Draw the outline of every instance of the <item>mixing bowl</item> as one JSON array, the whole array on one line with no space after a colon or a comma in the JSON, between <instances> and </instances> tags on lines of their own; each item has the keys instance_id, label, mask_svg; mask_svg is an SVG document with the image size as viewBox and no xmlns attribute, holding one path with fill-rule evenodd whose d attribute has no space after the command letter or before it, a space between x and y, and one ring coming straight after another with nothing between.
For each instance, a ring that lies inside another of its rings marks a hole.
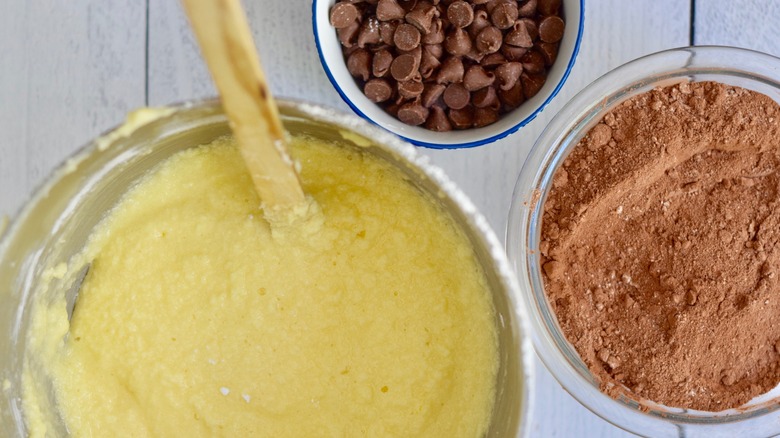
<instances>
[{"instance_id":1,"label":"mixing bowl","mask_svg":"<svg viewBox=\"0 0 780 438\"><path fill-rule=\"evenodd\" d=\"M27 436L20 381L29 343L30 305L35 294L74 294L77 288L64 279L42 275L79 252L95 226L129 188L154 166L178 151L207 143L230 132L219 102L211 100L184 104L158 111L135 112L129 122L84 147L51 174L44 184L37 189L0 238L0 381L3 385L0 400L0 436ZM495 405L488 437L526 436L531 400L533 375L527 315L503 248L483 217L459 189L438 169L419 156L411 145L361 119L309 104L281 100L280 109L285 127L292 135L306 135L338 143L344 147L360 148L396 166L414 186L450 214L468 238L486 275L495 305L500 357ZM66 430L56 411L56 400L50 382L38 382L48 395L50 411L42 413L53 435L65 436Z\"/></svg>"},{"instance_id":2,"label":"mixing bowl","mask_svg":"<svg viewBox=\"0 0 780 438\"><path fill-rule=\"evenodd\" d=\"M750 89L767 95L780 103L780 59L761 53L728 47L687 47L656 53L628 63L608 73L591 84L571 100L548 125L533 147L516 183L506 237L508 253L518 275L524 300L530 311L533 342L538 355L563 388L589 409L611 423L634 433L649 436L711 437L716 436L771 436L780 432L780 397L777 390L758 398L739 408L720 412L706 412L672 408L656 404L651 401L625 398L614 399L600 392L598 382L561 331L552 308L546 296L540 268L539 248L543 207L555 172L575 145L608 112L627 99L655 88L685 81L714 81Z\"/></svg>"}]
</instances>

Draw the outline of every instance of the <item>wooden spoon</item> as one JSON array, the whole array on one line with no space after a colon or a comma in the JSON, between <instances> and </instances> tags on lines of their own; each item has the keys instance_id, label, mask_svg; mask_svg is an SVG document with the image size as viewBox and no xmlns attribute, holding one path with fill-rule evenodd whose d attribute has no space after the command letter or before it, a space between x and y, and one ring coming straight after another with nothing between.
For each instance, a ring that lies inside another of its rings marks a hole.
<instances>
[{"instance_id":1,"label":"wooden spoon","mask_svg":"<svg viewBox=\"0 0 780 438\"><path fill-rule=\"evenodd\" d=\"M245 16L238 0L183 0L186 9L210 71L222 98L222 103L239 144L242 155L251 175L257 192L262 200L264 213L272 228L286 226L308 217L313 209L304 194L292 161L286 151L285 136L276 105L269 91L251 36ZM66 297L66 309L68 320L72 318L81 287L89 271L91 264L87 264L76 275L76 279ZM0 234L5 224L0 216Z\"/></svg>"},{"instance_id":2,"label":"wooden spoon","mask_svg":"<svg viewBox=\"0 0 780 438\"><path fill-rule=\"evenodd\" d=\"M265 217L273 226L281 222L290 222L295 215L306 211L307 202L292 161L287 153L285 135L279 116L277 107L272 97L260 64L247 21L239 0L182 0L207 64L221 97L222 103L257 192L261 199Z\"/></svg>"}]
</instances>

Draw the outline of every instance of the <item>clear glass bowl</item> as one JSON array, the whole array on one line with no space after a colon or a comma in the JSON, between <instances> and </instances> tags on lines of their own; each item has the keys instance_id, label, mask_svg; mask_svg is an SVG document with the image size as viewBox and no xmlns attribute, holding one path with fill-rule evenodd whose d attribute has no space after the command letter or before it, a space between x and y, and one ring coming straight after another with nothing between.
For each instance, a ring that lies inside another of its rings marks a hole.
<instances>
[{"instance_id":1,"label":"clear glass bowl","mask_svg":"<svg viewBox=\"0 0 780 438\"><path fill-rule=\"evenodd\" d=\"M169 114L141 124L134 130L123 126L88 144L55 170L34 193L5 231L0 228L0 437L23 437L29 435L25 427L21 383L23 366L36 367L38 362L25 355L29 336L31 295L67 294L65 299L72 298L78 288L70 278L43 280L40 274L77 254L95 226L129 188L158 163L180 150L209 142L230 132L227 120L218 101L209 100L174 106ZM362 119L319 106L295 101L277 100L285 129L293 135L306 135L374 155L400 170L409 183L448 213L470 241L485 273L495 306L500 358L495 405L487 437L527 437L533 390L533 364L528 319L517 284L503 247L484 218L466 196L437 168L408 143ZM37 384L46 396L40 418L48 427L47 436L67 436L67 431L57 412L54 392L50 382L35 375Z\"/></svg>"},{"instance_id":2,"label":"clear glass bowl","mask_svg":"<svg viewBox=\"0 0 780 438\"><path fill-rule=\"evenodd\" d=\"M715 81L754 90L780 102L780 59L761 53L729 47L688 47L659 52L630 62L606 74L588 86L570 101L548 125L532 149L517 180L508 222L506 241L509 257L516 270L526 304L531 314L532 338L537 354L564 389L590 410L609 422L630 432L647 436L711 437L716 436L770 436L780 433L780 395L777 389L737 409L718 412L693 411L667 407L649 402L638 403L629 399L614 399L602 393L596 380L562 332L545 294L538 255L543 204L549 191L554 173L581 138L610 110L625 100L654 88L684 81L696 82Z\"/></svg>"}]
</instances>

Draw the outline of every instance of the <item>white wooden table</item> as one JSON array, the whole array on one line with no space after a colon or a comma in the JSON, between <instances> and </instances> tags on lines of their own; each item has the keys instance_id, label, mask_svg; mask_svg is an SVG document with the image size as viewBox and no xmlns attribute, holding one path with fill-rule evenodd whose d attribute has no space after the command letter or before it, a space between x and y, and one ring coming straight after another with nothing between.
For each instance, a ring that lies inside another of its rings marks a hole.
<instances>
[{"instance_id":1,"label":"white wooden table","mask_svg":"<svg viewBox=\"0 0 780 438\"><path fill-rule=\"evenodd\" d=\"M97 134L121 122L127 110L146 105L159 105L215 94L177 0L0 0L0 214L12 215L28 195L59 162ZM780 56L780 1L765 0L586 0L584 41L574 70L560 94L540 116L520 131L496 143L470 150L424 151L457 182L483 212L501 237L504 232L513 186L526 155L544 126L568 99L601 74L629 60L659 50L686 45L717 44L752 48ZM310 0L244 0L263 62L276 95L307 99L348 111L322 71L313 42L310 18ZM584 436L629 436L596 416L570 398L537 360L536 404L531 436L555 437Z\"/></svg>"}]
</instances>

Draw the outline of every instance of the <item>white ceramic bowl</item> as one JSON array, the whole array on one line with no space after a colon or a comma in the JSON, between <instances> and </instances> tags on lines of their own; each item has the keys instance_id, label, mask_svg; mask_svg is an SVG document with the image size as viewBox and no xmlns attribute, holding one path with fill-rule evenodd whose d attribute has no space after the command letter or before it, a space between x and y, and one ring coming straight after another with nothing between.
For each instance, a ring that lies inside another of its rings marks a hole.
<instances>
[{"instance_id":1,"label":"white ceramic bowl","mask_svg":"<svg viewBox=\"0 0 780 438\"><path fill-rule=\"evenodd\" d=\"M534 119L556 95L565 82L575 62L582 37L584 18L584 0L562 0L563 14L566 24L566 29L560 44L558 57L550 69L545 84L537 94L516 109L502 116L497 122L485 127L445 132L434 132L421 127L407 125L386 112L367 98L347 70L341 47L334 28L329 24L329 10L337 0L313 0L312 4L314 36L320 59L326 74L341 97L357 114L417 145L440 149L474 147L493 142L514 132Z\"/></svg>"}]
</instances>

